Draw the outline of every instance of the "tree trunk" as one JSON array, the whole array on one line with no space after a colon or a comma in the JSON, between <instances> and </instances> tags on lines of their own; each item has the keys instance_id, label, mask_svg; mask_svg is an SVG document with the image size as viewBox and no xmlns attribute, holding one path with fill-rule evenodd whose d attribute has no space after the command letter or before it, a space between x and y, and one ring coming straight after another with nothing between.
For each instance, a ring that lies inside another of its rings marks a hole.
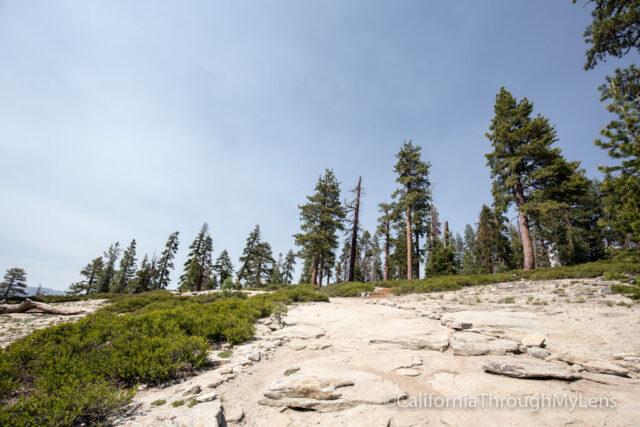
<instances>
[{"instance_id":1,"label":"tree trunk","mask_svg":"<svg viewBox=\"0 0 640 427\"><path fill-rule=\"evenodd\" d=\"M319 255L316 251L316 253L314 257L313 267L311 280L311 284L313 285L317 285L318 263L319 265Z\"/></svg>"},{"instance_id":2,"label":"tree trunk","mask_svg":"<svg viewBox=\"0 0 640 427\"><path fill-rule=\"evenodd\" d=\"M59 308L57 308L45 303L31 301L29 298L18 304L0 304L0 314L13 313L23 313L31 309L37 309L47 313L62 315L74 315L84 313L84 310L70 310Z\"/></svg>"},{"instance_id":3,"label":"tree trunk","mask_svg":"<svg viewBox=\"0 0 640 427\"><path fill-rule=\"evenodd\" d=\"M349 269L348 276L348 281L350 282L354 281L355 273L355 266L357 247L357 235L358 229L359 211L359 207L361 188L361 177L359 177L358 184L356 190L356 197L354 211L354 218L352 236L351 242L350 259Z\"/></svg>"},{"instance_id":4,"label":"tree trunk","mask_svg":"<svg viewBox=\"0 0 640 427\"><path fill-rule=\"evenodd\" d=\"M407 217L406 222L407 249L407 279L412 281L413 277L413 261L412 254L413 250L412 245L411 217L411 208L407 205L406 212Z\"/></svg>"},{"instance_id":5,"label":"tree trunk","mask_svg":"<svg viewBox=\"0 0 640 427\"><path fill-rule=\"evenodd\" d=\"M519 213L521 237L524 258L523 265L524 270L533 270L535 267L532 242L530 234L530 229L527 216L523 211L523 207L525 203L525 199L520 182L518 180L514 187L516 195L516 203Z\"/></svg>"},{"instance_id":6,"label":"tree trunk","mask_svg":"<svg viewBox=\"0 0 640 427\"><path fill-rule=\"evenodd\" d=\"M420 278L420 269L419 252L420 248L419 239L419 234L416 230L415 236L416 240L415 255L415 278L418 279Z\"/></svg>"},{"instance_id":7,"label":"tree trunk","mask_svg":"<svg viewBox=\"0 0 640 427\"><path fill-rule=\"evenodd\" d=\"M384 276L384 280L385 282L389 281L389 245L390 235L389 224L389 220L386 220L385 223L386 232L385 233L385 259Z\"/></svg>"},{"instance_id":8,"label":"tree trunk","mask_svg":"<svg viewBox=\"0 0 640 427\"><path fill-rule=\"evenodd\" d=\"M320 287L322 286L324 271L324 259L321 259L323 260L319 262L318 275L318 286Z\"/></svg>"}]
</instances>

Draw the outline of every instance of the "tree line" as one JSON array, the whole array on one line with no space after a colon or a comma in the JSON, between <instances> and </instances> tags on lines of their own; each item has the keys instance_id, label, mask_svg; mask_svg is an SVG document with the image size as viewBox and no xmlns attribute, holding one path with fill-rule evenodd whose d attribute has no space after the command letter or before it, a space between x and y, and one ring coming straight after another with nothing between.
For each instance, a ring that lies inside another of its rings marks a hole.
<instances>
[{"instance_id":1,"label":"tree line","mask_svg":"<svg viewBox=\"0 0 640 427\"><path fill-rule=\"evenodd\" d=\"M376 230L363 230L360 220L361 198L364 193L360 176L347 201L342 201L340 184L329 168L319 178L313 192L300 207L301 230L293 236L298 249L275 259L270 244L261 238L259 225L249 234L236 272L226 249L213 261L213 243L206 222L191 245L178 285L181 290L200 290L229 287L292 283L297 258L301 260L302 272L298 282L319 285L333 281L382 281L419 278L423 275L493 273L518 268L529 269L586 262L604 258L607 248L617 247L630 248L640 245L640 69L633 65L624 69L618 69L598 88L605 108L615 117L603 127L595 144L606 151L615 165L598 167L604 174L602 181L588 179L579 162L567 160L557 146L557 133L551 121L540 114L534 115L533 103L526 98L518 99L503 87L496 96L493 117L486 133L491 149L485 156L491 173L493 202L491 206L482 205L475 225L466 224L462 234L452 232L446 219L443 224L433 200L429 162L422 159L421 147L405 140L395 157L396 189L385 202L378 204L379 214ZM71 285L72 293L117 292L139 292L168 287L179 242L179 232L171 233L160 256L145 254L138 265L135 239L123 250L117 241L80 271L84 280ZM593 5L593 20L583 33L588 47L584 69L589 70L611 57L621 58L631 52L640 53L640 8L635 0L586 0ZM4 296L26 287L26 271L13 267L7 271L0 288Z\"/></svg>"}]
</instances>

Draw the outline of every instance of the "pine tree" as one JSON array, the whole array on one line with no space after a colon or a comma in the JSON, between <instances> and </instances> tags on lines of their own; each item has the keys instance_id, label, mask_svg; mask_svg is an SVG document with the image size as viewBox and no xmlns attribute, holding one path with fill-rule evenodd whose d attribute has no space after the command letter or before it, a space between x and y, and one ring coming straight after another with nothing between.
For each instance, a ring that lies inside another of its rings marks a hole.
<instances>
[{"instance_id":1,"label":"pine tree","mask_svg":"<svg viewBox=\"0 0 640 427\"><path fill-rule=\"evenodd\" d=\"M293 281L293 277L294 267L296 264L294 251L289 250L286 256L283 264L282 269L283 282L286 284L291 284Z\"/></svg>"},{"instance_id":2,"label":"pine tree","mask_svg":"<svg viewBox=\"0 0 640 427\"><path fill-rule=\"evenodd\" d=\"M494 107L495 116L486 135L491 142L494 151L486 155L491 171L491 176L494 180L492 190L496 207L503 213L511 204L515 204L519 215L524 258L524 270L534 269L534 260L528 212L531 207L530 201L538 190L559 185L559 181L563 176L562 171L567 166L558 149L551 146L556 140L556 132L549 120L539 115L532 119L533 104L525 98L518 102L509 92L501 88ZM545 201L538 198L534 203L539 204Z\"/></svg>"},{"instance_id":3,"label":"pine tree","mask_svg":"<svg viewBox=\"0 0 640 427\"><path fill-rule=\"evenodd\" d=\"M477 246L476 233L471 225L467 224L464 231L464 248L462 258L462 270L464 274L477 274L481 272L481 266L478 247Z\"/></svg>"},{"instance_id":4,"label":"pine tree","mask_svg":"<svg viewBox=\"0 0 640 427\"><path fill-rule=\"evenodd\" d=\"M372 281L377 281L375 282L383 281L385 276L384 277L383 265L381 259L382 250L380 242L380 238L381 234L378 230L374 234L372 243L373 265L373 276Z\"/></svg>"},{"instance_id":5,"label":"pine tree","mask_svg":"<svg viewBox=\"0 0 640 427\"><path fill-rule=\"evenodd\" d=\"M153 274L152 267L152 263L149 259L148 254L145 255L138 270L135 275L135 277L132 281L130 285L129 289L131 293L138 293L147 291L151 289L152 283Z\"/></svg>"},{"instance_id":6,"label":"pine tree","mask_svg":"<svg viewBox=\"0 0 640 427\"><path fill-rule=\"evenodd\" d=\"M431 250L428 260L426 270L426 275L428 276L447 275L456 274L457 270L455 266L455 254L451 246L445 247L441 241L437 240Z\"/></svg>"},{"instance_id":7,"label":"pine tree","mask_svg":"<svg viewBox=\"0 0 640 427\"><path fill-rule=\"evenodd\" d=\"M587 3L594 3L595 7L591 14L594 20L584 31L585 42L591 46L586 52L587 61L583 67L588 70L594 68L598 61L605 61L608 55L620 58L632 50L640 51L640 5L638 0L587 0ZM578 0L572 0L573 4Z\"/></svg>"},{"instance_id":8,"label":"pine tree","mask_svg":"<svg viewBox=\"0 0 640 427\"><path fill-rule=\"evenodd\" d=\"M283 262L284 264L282 253L279 253L278 259L273 265L273 266L269 283L274 284L285 284L282 272Z\"/></svg>"},{"instance_id":9,"label":"pine tree","mask_svg":"<svg viewBox=\"0 0 640 427\"><path fill-rule=\"evenodd\" d=\"M225 248L221 253L217 259L213 267L214 271L216 271L219 277L219 282L222 283L229 277L233 277L234 268L231 259L227 250Z\"/></svg>"},{"instance_id":10,"label":"pine tree","mask_svg":"<svg viewBox=\"0 0 640 427\"><path fill-rule=\"evenodd\" d=\"M166 289L170 283L170 274L174 267L173 260L178 250L179 244L179 232L177 231L170 234L163 250L160 255L160 257L157 262L157 271L156 276L154 279L154 289Z\"/></svg>"},{"instance_id":11,"label":"pine tree","mask_svg":"<svg viewBox=\"0 0 640 427\"><path fill-rule=\"evenodd\" d=\"M401 149L395 156L398 160L394 168L397 175L396 181L402 186L394 194L394 198L397 198L397 204L399 209L404 211L406 227L407 279L413 279L414 275L414 270L419 270L419 258L417 259L418 265L414 265L414 256L412 224L412 212L423 209L423 205L428 205L430 184L429 177L429 170L430 164L421 160L421 147L412 145L412 141L405 141Z\"/></svg>"},{"instance_id":12,"label":"pine tree","mask_svg":"<svg viewBox=\"0 0 640 427\"><path fill-rule=\"evenodd\" d=\"M70 288L70 292L75 295L79 295L83 293L87 294L99 291L97 287L100 278L104 273L104 263L102 257L98 257L94 259L81 270L80 274L84 276L85 280L72 284Z\"/></svg>"},{"instance_id":13,"label":"pine tree","mask_svg":"<svg viewBox=\"0 0 640 427\"><path fill-rule=\"evenodd\" d=\"M243 254L239 259L242 264L242 268L238 275L238 281L243 280L247 286L259 286L270 281L274 261L270 244L261 240L260 229L257 224L255 228L251 233L248 238Z\"/></svg>"},{"instance_id":14,"label":"pine tree","mask_svg":"<svg viewBox=\"0 0 640 427\"><path fill-rule=\"evenodd\" d=\"M123 254L122 258L120 261L119 268L115 275L111 288L111 292L116 293L123 293L129 288L136 272L136 242L134 238Z\"/></svg>"},{"instance_id":15,"label":"pine tree","mask_svg":"<svg viewBox=\"0 0 640 427\"><path fill-rule=\"evenodd\" d=\"M294 236L297 245L302 248L299 254L300 257L311 260L311 284L317 285L319 272L321 274L320 263L321 259L333 258L335 251L338 246L338 238L336 233L344 228L342 222L346 216L340 201L340 188L339 183L335 177L332 170L326 169L324 176L320 177L315 187L315 193L307 197L308 203L300 206L301 232Z\"/></svg>"},{"instance_id":16,"label":"pine tree","mask_svg":"<svg viewBox=\"0 0 640 427\"><path fill-rule=\"evenodd\" d=\"M103 272L98 279L97 286L98 292L103 293L107 293L110 291L116 271L115 266L118 259L122 251L118 241L110 246L103 256L105 266Z\"/></svg>"},{"instance_id":17,"label":"pine tree","mask_svg":"<svg viewBox=\"0 0 640 427\"><path fill-rule=\"evenodd\" d=\"M456 233L455 237L452 241L452 247L454 251L455 257L455 266L457 271L461 272L463 268L463 258L465 246L464 245L464 241L462 237L459 233Z\"/></svg>"},{"instance_id":18,"label":"pine tree","mask_svg":"<svg viewBox=\"0 0 640 427\"><path fill-rule=\"evenodd\" d=\"M256 225L253 231L252 231L247 239L246 244L241 257L240 256L241 267L238 273L237 279L239 283L242 280L246 281L249 274L248 267L256 250L260 242L260 229L259 225Z\"/></svg>"},{"instance_id":19,"label":"pine tree","mask_svg":"<svg viewBox=\"0 0 640 427\"><path fill-rule=\"evenodd\" d=\"M519 232L517 228L511 224L509 224L508 229L510 252L511 250L512 258L510 263L513 269L523 269L523 259L522 244Z\"/></svg>"},{"instance_id":20,"label":"pine tree","mask_svg":"<svg viewBox=\"0 0 640 427\"><path fill-rule=\"evenodd\" d=\"M202 289L210 275L212 268L212 262L213 242L209 232L208 224L205 222L202 226L197 236L189 247L190 251L184 266L184 271L180 279L180 289L185 290L198 292Z\"/></svg>"},{"instance_id":21,"label":"pine tree","mask_svg":"<svg viewBox=\"0 0 640 427\"><path fill-rule=\"evenodd\" d=\"M606 216L602 221L604 225L612 227L617 233L622 244L627 246L640 244L640 173L640 69L632 65L626 69L616 69L614 77L607 77L607 84L600 87L602 101L609 112L618 117L610 122L600 131L604 139L595 140L596 145L606 150L611 158L619 160L620 163L610 167L603 166L599 168L606 174L602 186Z\"/></svg>"},{"instance_id":22,"label":"pine tree","mask_svg":"<svg viewBox=\"0 0 640 427\"><path fill-rule=\"evenodd\" d=\"M0 283L0 293L2 293L2 298L5 299L11 296L20 296L26 294L25 290L27 286L26 279L26 271L21 268L10 268L6 270L3 282Z\"/></svg>"},{"instance_id":23,"label":"pine tree","mask_svg":"<svg viewBox=\"0 0 640 427\"><path fill-rule=\"evenodd\" d=\"M378 205L381 215L378 219L378 232L383 236L384 242L384 281L389 281L390 273L389 268L391 233L391 225L393 218L394 212L397 208L392 204L381 203Z\"/></svg>"},{"instance_id":24,"label":"pine tree","mask_svg":"<svg viewBox=\"0 0 640 427\"><path fill-rule=\"evenodd\" d=\"M443 236L443 243L444 247L449 247L451 246L451 242L452 236L449 227L448 221L445 221Z\"/></svg>"},{"instance_id":25,"label":"pine tree","mask_svg":"<svg viewBox=\"0 0 640 427\"><path fill-rule=\"evenodd\" d=\"M505 234L505 230L504 219L499 212L491 210L488 206L483 205L479 216L476 237L476 247L480 270L484 273L493 273L510 269L509 260L511 259L509 242Z\"/></svg>"}]
</instances>

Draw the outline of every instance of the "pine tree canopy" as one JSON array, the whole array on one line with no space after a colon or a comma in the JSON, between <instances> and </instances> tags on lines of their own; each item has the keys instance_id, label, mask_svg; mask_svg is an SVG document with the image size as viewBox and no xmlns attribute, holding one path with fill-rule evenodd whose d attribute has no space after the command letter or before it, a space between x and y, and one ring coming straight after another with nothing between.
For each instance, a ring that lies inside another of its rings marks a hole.
<instances>
[{"instance_id":1,"label":"pine tree canopy","mask_svg":"<svg viewBox=\"0 0 640 427\"><path fill-rule=\"evenodd\" d=\"M592 23L587 26L583 35L586 43L590 45L586 53L587 58L584 68L588 70L594 68L598 61L606 61L607 56L621 57L633 50L640 52L640 0L587 0L587 3L593 3L595 7L591 14L593 18ZM572 0L574 4L578 0Z\"/></svg>"},{"instance_id":2,"label":"pine tree canopy","mask_svg":"<svg viewBox=\"0 0 640 427\"><path fill-rule=\"evenodd\" d=\"M3 299L12 296L18 296L26 294L25 289L27 287L26 278L26 271L21 268L9 268L5 274L2 282L0 282L0 293Z\"/></svg>"}]
</instances>

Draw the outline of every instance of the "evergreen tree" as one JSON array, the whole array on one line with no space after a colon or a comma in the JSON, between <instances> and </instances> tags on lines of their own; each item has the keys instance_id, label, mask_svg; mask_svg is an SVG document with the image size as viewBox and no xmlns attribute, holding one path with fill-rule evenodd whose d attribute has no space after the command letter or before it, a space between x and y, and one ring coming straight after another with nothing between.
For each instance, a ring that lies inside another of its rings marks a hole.
<instances>
[{"instance_id":1,"label":"evergreen tree","mask_svg":"<svg viewBox=\"0 0 640 427\"><path fill-rule=\"evenodd\" d=\"M371 280L376 282L384 280L384 276L383 265L381 259L382 250L380 243L380 232L376 232L373 237L372 244L373 267L372 272L373 275Z\"/></svg>"},{"instance_id":2,"label":"evergreen tree","mask_svg":"<svg viewBox=\"0 0 640 427\"><path fill-rule=\"evenodd\" d=\"M508 230L510 251L512 255L512 258L510 264L514 269L523 269L523 258L522 245L519 232L517 228L509 223Z\"/></svg>"},{"instance_id":3,"label":"evergreen tree","mask_svg":"<svg viewBox=\"0 0 640 427\"><path fill-rule=\"evenodd\" d=\"M284 260L282 268L282 272L283 282L286 284L291 284L293 281L294 266L296 265L295 256L294 252L291 250L289 250Z\"/></svg>"},{"instance_id":4,"label":"evergreen tree","mask_svg":"<svg viewBox=\"0 0 640 427\"><path fill-rule=\"evenodd\" d=\"M596 145L606 150L611 158L619 160L620 163L610 167L603 166L599 168L606 174L602 186L602 192L606 215L601 224L611 227L617 233L622 244L626 246L636 245L640 243L640 174L640 70L633 65L626 69L616 69L614 77L607 77L607 84L600 87L602 101L610 113L617 117L608 123L601 133L604 138L595 141Z\"/></svg>"},{"instance_id":5,"label":"evergreen tree","mask_svg":"<svg viewBox=\"0 0 640 427\"><path fill-rule=\"evenodd\" d=\"M365 282L374 281L374 270L373 272L374 261L373 244L371 235L368 230L365 230L362 235L360 246L360 258L359 262L360 270L360 275L359 280Z\"/></svg>"},{"instance_id":6,"label":"evergreen tree","mask_svg":"<svg viewBox=\"0 0 640 427\"><path fill-rule=\"evenodd\" d=\"M389 269L390 248L391 234L391 225L393 218L395 207L393 204L379 203L379 211L381 215L378 219L378 232L383 236L384 240L384 281L389 281L390 274Z\"/></svg>"},{"instance_id":7,"label":"evergreen tree","mask_svg":"<svg viewBox=\"0 0 640 427\"><path fill-rule=\"evenodd\" d=\"M166 289L170 283L170 274L174 267L173 260L178 249L179 245L179 232L177 231L170 235L161 254L157 262L157 270L156 277L154 280L154 289Z\"/></svg>"},{"instance_id":8,"label":"evergreen tree","mask_svg":"<svg viewBox=\"0 0 640 427\"><path fill-rule=\"evenodd\" d=\"M209 234L209 228L206 221L202 226L197 236L189 247L190 251L188 255L187 260L184 265L184 271L180 279L180 289L197 292L202 290L212 270L212 260L213 244L211 236Z\"/></svg>"},{"instance_id":9,"label":"evergreen tree","mask_svg":"<svg viewBox=\"0 0 640 427\"><path fill-rule=\"evenodd\" d=\"M429 170L430 164L421 160L421 147L412 145L412 141L405 141L400 151L396 154L397 162L394 169L397 175L396 181L402 186L393 194L397 201L398 208L404 212L406 224L407 279L413 279L414 275L414 270L419 270L419 258L416 259L417 265L414 262L414 252L413 241L414 235L412 229L412 213L415 211L425 210L424 206L428 206L429 202L429 190L430 186L429 175Z\"/></svg>"},{"instance_id":10,"label":"evergreen tree","mask_svg":"<svg viewBox=\"0 0 640 427\"><path fill-rule=\"evenodd\" d=\"M455 257L455 266L457 271L461 272L463 268L463 258L465 246L464 245L464 241L462 237L459 233L456 233L455 237L452 241L452 247L454 251Z\"/></svg>"},{"instance_id":11,"label":"evergreen tree","mask_svg":"<svg viewBox=\"0 0 640 427\"><path fill-rule=\"evenodd\" d=\"M560 180L565 177L563 173L567 165L562 157L558 148L553 148L552 144L556 141L556 132L549 120L539 115L532 119L533 104L525 98L518 102L509 92L502 88L497 96L494 108L495 116L492 120L487 136L494 150L486 155L491 171L491 176L494 180L492 190L496 207L503 213L510 205L515 204L519 217L524 258L524 270L534 269L534 260L528 213L532 202L539 204L545 201L541 199L533 200L537 191L541 189L561 185Z\"/></svg>"},{"instance_id":12,"label":"evergreen tree","mask_svg":"<svg viewBox=\"0 0 640 427\"><path fill-rule=\"evenodd\" d=\"M479 257L479 264L481 272L486 273L493 273L509 269L510 251L509 242L505 234L505 230L504 219L499 212L493 211L487 206L483 204L479 217L476 236L476 246Z\"/></svg>"},{"instance_id":13,"label":"evergreen tree","mask_svg":"<svg viewBox=\"0 0 640 427\"><path fill-rule=\"evenodd\" d=\"M437 240L430 252L426 269L426 275L428 276L447 275L456 274L457 270L455 266L455 254L451 246L445 247L441 241Z\"/></svg>"},{"instance_id":14,"label":"evergreen tree","mask_svg":"<svg viewBox=\"0 0 640 427\"><path fill-rule=\"evenodd\" d=\"M448 221L445 221L445 223L443 235L443 243L444 247L450 247L451 245L452 236L449 227Z\"/></svg>"},{"instance_id":15,"label":"evergreen tree","mask_svg":"<svg viewBox=\"0 0 640 427\"><path fill-rule=\"evenodd\" d=\"M2 293L2 298L5 299L12 296L21 296L26 294L25 290L27 286L26 279L26 271L21 268L10 268L6 270L3 282L0 283L0 293Z\"/></svg>"},{"instance_id":16,"label":"evergreen tree","mask_svg":"<svg viewBox=\"0 0 640 427\"><path fill-rule=\"evenodd\" d=\"M269 283L274 284L285 284L282 272L283 262L284 264L282 253L279 253L278 259L273 265L273 266Z\"/></svg>"},{"instance_id":17,"label":"evergreen tree","mask_svg":"<svg viewBox=\"0 0 640 427\"><path fill-rule=\"evenodd\" d=\"M103 272L98 279L97 286L98 292L102 293L106 293L110 291L116 271L115 266L118 259L122 251L118 241L110 246L103 256L105 266Z\"/></svg>"},{"instance_id":18,"label":"evergreen tree","mask_svg":"<svg viewBox=\"0 0 640 427\"><path fill-rule=\"evenodd\" d=\"M300 206L301 232L294 236L296 243L301 249L299 256L306 259L311 259L311 284L317 285L319 271L321 275L320 263L321 259L333 258L338 242L337 231L343 229L342 222L346 216L340 201L340 190L339 183L335 177L332 170L327 169L324 176L320 177L315 188L315 193L307 197L308 203Z\"/></svg>"},{"instance_id":19,"label":"evergreen tree","mask_svg":"<svg viewBox=\"0 0 640 427\"><path fill-rule=\"evenodd\" d=\"M119 268L115 275L111 288L111 292L116 293L122 293L127 291L132 283L136 270L136 242L134 238L123 254L122 258L120 261Z\"/></svg>"},{"instance_id":20,"label":"evergreen tree","mask_svg":"<svg viewBox=\"0 0 640 427\"><path fill-rule=\"evenodd\" d=\"M481 265L478 247L476 237L476 233L471 225L467 224L464 231L464 248L462 258L462 272L465 274L477 274L481 272Z\"/></svg>"},{"instance_id":21,"label":"evergreen tree","mask_svg":"<svg viewBox=\"0 0 640 427\"><path fill-rule=\"evenodd\" d=\"M231 259L227 250L225 248L221 253L217 259L213 268L217 273L219 277L219 282L222 283L229 277L232 277L234 268Z\"/></svg>"},{"instance_id":22,"label":"evergreen tree","mask_svg":"<svg viewBox=\"0 0 640 427\"><path fill-rule=\"evenodd\" d=\"M138 293L147 291L151 289L153 276L152 263L149 259L148 253L145 255L138 270L135 275L134 279L130 285L130 292L134 293Z\"/></svg>"},{"instance_id":23,"label":"evergreen tree","mask_svg":"<svg viewBox=\"0 0 640 427\"><path fill-rule=\"evenodd\" d=\"M239 259L242 264L242 268L238 275L238 281L243 280L247 286L259 286L270 281L274 261L270 244L261 240L260 229L257 224L255 228L249 235L243 254Z\"/></svg>"},{"instance_id":24,"label":"evergreen tree","mask_svg":"<svg viewBox=\"0 0 640 427\"><path fill-rule=\"evenodd\" d=\"M70 288L70 293L74 295L79 295L83 293L87 294L99 291L97 287L100 278L104 273L104 263L102 257L98 257L94 259L82 269L80 273L86 279L72 284Z\"/></svg>"},{"instance_id":25,"label":"evergreen tree","mask_svg":"<svg viewBox=\"0 0 640 427\"><path fill-rule=\"evenodd\" d=\"M247 239L246 244L241 257L240 256L241 267L238 273L238 277L237 278L238 282L243 281L247 281L247 279L250 274L248 267L257 248L260 242L260 229L259 225L256 225L253 231L252 231Z\"/></svg>"},{"instance_id":26,"label":"evergreen tree","mask_svg":"<svg viewBox=\"0 0 640 427\"><path fill-rule=\"evenodd\" d=\"M586 53L587 60L584 66L586 70L594 68L598 61L605 61L608 55L620 58L632 50L640 51L640 2L636 0L587 0L587 3L593 3L595 7L591 14L594 21L587 27L584 33L585 41L590 46ZM573 4L578 0L572 0Z\"/></svg>"}]
</instances>

